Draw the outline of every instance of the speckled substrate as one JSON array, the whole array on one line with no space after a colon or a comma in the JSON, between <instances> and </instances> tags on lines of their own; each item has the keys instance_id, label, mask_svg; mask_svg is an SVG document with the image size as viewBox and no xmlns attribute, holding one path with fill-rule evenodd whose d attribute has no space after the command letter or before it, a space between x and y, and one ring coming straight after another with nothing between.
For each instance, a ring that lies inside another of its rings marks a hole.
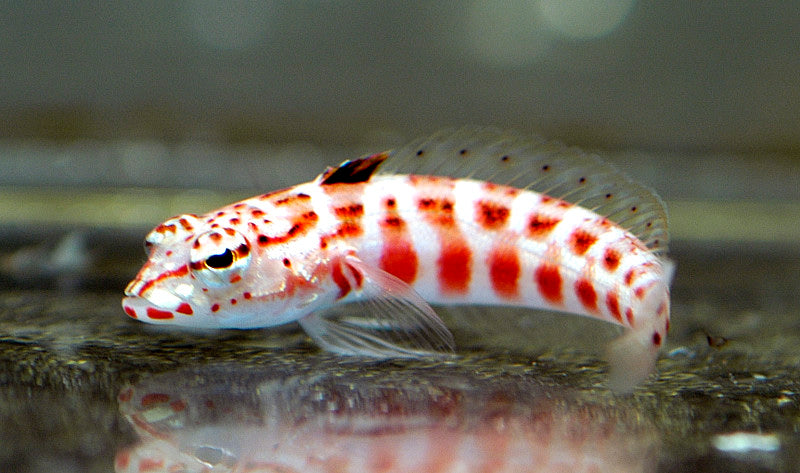
<instances>
[{"instance_id":1,"label":"speckled substrate","mask_svg":"<svg viewBox=\"0 0 800 473\"><path fill-rule=\"evenodd\" d=\"M607 366L602 360L602 346L617 333L613 328L586 319L533 313L516 319L513 330L470 330L468 325L450 319L459 347L459 359L449 363L410 360L363 364L341 363L337 357L322 353L294 326L273 330L231 331L204 333L164 329L136 322L125 316L119 304L124 281L135 273L140 250L128 242L102 251L115 256L118 266L98 266L70 289L47 289L47 280L19 285L8 281L0 294L0 471L111 471L116 450L135 442L135 435L118 413L116 398L121 386L156 374L198 364L234 361L244 366L276 367L311 373L361 372L364 376L390 376L388 382L402 385L404 377L447 372L484 379L533 379L545 386L567 389L584 402L607 406L654 426L660 439L658 471L793 471L800 460L800 252L797 247L719 246L673 243L672 257L679 263L673 291L672 330L654 377L628 397L615 396L604 387ZM775 451L724 452L713 445L717 435L735 432L776 434L781 446ZM502 311L482 309L468 315L475 324L507 315ZM458 310L445 316L459 318Z\"/></svg>"}]
</instances>

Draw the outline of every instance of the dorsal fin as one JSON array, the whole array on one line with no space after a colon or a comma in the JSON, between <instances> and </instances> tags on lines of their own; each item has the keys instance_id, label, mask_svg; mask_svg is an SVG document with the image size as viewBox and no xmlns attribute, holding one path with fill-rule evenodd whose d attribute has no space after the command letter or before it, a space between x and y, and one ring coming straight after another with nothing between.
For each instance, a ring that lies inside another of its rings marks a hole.
<instances>
[{"instance_id":1,"label":"dorsal fin","mask_svg":"<svg viewBox=\"0 0 800 473\"><path fill-rule=\"evenodd\" d=\"M665 206L659 197L649 189L632 181L609 164L592 155L573 147L535 137L528 137L512 132L505 132L490 128L469 126L459 129L443 130L427 138L416 141L393 152L383 168L383 172L405 174L437 175L490 181L494 183L532 190L582 206L610 219L635 235L655 253L666 253L668 242L667 217Z\"/></svg>"},{"instance_id":2,"label":"dorsal fin","mask_svg":"<svg viewBox=\"0 0 800 473\"><path fill-rule=\"evenodd\" d=\"M330 167L318 177L320 185L326 185L344 183L358 183L368 181L373 174L383 161L389 157L389 152L382 152L362 158L346 161L342 163L337 167Z\"/></svg>"}]
</instances>

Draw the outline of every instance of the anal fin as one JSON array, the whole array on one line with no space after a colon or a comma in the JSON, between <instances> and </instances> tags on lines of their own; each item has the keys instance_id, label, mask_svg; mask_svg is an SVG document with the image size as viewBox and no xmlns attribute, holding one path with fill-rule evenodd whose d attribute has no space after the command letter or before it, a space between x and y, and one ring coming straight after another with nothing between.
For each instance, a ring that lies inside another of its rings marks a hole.
<instances>
[{"instance_id":1,"label":"anal fin","mask_svg":"<svg viewBox=\"0 0 800 473\"><path fill-rule=\"evenodd\" d=\"M382 358L436 356L446 356L452 353L454 344L452 335L427 302L422 299L410 286L398 278L380 269L369 266L354 256L346 256L336 263L343 265L342 274L348 275L359 274L361 281L360 288L353 294L352 301L334 306L329 309L307 315L298 321L310 337L324 349L338 354Z\"/></svg>"}]
</instances>

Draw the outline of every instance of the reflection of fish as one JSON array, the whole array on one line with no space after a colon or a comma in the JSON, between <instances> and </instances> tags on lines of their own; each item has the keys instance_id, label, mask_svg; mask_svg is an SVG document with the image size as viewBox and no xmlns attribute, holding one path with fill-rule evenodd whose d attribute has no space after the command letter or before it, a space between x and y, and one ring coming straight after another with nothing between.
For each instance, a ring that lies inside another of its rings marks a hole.
<instances>
[{"instance_id":1,"label":"reflection of fish","mask_svg":"<svg viewBox=\"0 0 800 473\"><path fill-rule=\"evenodd\" d=\"M244 328L272 326L297 320L314 340L326 349L339 353L383 357L420 355L452 348L452 336L427 303L510 305L551 309L593 316L632 329L612 349L612 385L626 390L648 375L668 329L670 268L660 256L667 244L666 214L660 199L601 162L574 149L481 128L468 128L439 134L392 153L382 153L344 163L323 173L314 181L243 201L205 215L181 215L159 225L146 237L150 258L127 288L123 306L128 315L146 322L201 327ZM338 303L357 302L343 317ZM385 162L386 174L375 173Z\"/></svg>"},{"instance_id":2,"label":"reflection of fish","mask_svg":"<svg viewBox=\"0 0 800 473\"><path fill-rule=\"evenodd\" d=\"M421 370L402 382L391 374L365 377L359 372L325 377L272 379L260 369L241 370L234 367L206 368L162 375L120 391L120 410L143 438L140 444L117 453L116 472L224 472L303 473L328 472L351 473L549 472L553 471L630 472L652 471L657 456L658 440L652 425L627 407L599 406L516 378L485 379Z\"/></svg>"}]
</instances>

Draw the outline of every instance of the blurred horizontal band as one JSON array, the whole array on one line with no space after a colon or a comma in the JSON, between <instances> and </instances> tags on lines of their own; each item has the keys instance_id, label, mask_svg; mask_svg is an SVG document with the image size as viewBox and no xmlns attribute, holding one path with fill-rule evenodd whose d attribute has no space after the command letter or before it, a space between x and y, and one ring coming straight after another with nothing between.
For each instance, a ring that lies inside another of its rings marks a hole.
<instances>
[{"instance_id":1,"label":"blurred horizontal band","mask_svg":"<svg viewBox=\"0 0 800 473\"><path fill-rule=\"evenodd\" d=\"M26 226L57 225L136 229L152 227L172 216L182 213L202 213L251 196L243 193L217 192L205 190L179 190L132 188L97 190L38 188L0 188L0 223L7 225ZM680 240L779 243L800 244L800 202L756 201L678 201L668 201L671 238Z\"/></svg>"}]
</instances>

